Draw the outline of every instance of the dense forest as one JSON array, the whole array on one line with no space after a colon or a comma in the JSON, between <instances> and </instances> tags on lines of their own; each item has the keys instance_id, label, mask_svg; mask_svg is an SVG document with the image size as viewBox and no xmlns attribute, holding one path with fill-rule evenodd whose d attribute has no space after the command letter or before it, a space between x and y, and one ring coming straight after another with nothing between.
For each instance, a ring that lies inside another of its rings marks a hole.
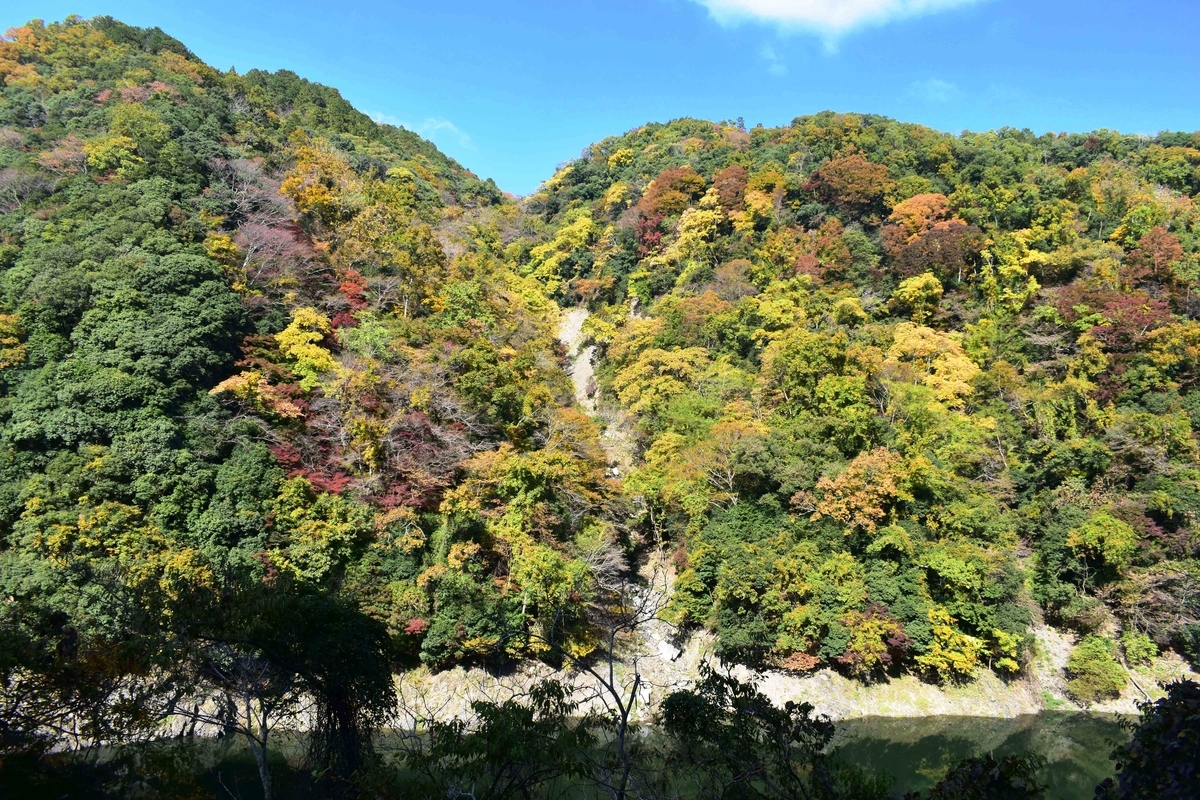
<instances>
[{"instance_id":1,"label":"dense forest","mask_svg":"<svg viewBox=\"0 0 1200 800\"><path fill-rule=\"evenodd\" d=\"M649 126L599 143L562 169L526 202L547 231L511 246L519 267L563 303L585 302L596 312L584 327L600 350L596 391L633 424L640 461L623 486L642 527L673 546L679 570L672 611L681 624L716 628L721 653L737 661L806 670L824 662L864 676L898 666L942 681L970 675L980 663L1014 674L1023 668L1031 613L1087 634L1122 628L1127 650L1174 647L1196 658L1198 465L1197 308L1200 136L1165 133L1154 139L1110 133L1041 136L1014 129L955 137L877 117L824 113L775 130L688 120Z\"/></svg>"},{"instance_id":2,"label":"dense forest","mask_svg":"<svg viewBox=\"0 0 1200 800\"><path fill-rule=\"evenodd\" d=\"M659 616L679 631L711 630L720 660L803 673L827 666L868 682L907 672L933 682L967 681L981 668L1019 679L1032 657L1031 626L1044 621L1079 634L1070 691L1083 704L1120 692L1129 666L1169 651L1200 661L1200 296L1200 134L1044 134L1009 129L954 136L876 116L824 112L775 129L688 119L649 125L591 146L523 200L506 196L409 131L371 121L335 92L287 72L217 72L168 35L102 17L11 28L0 45L0 769L66 742L79 747L147 738L171 715L250 718L224 727L245 733L265 766L269 715L307 697L314 774L354 774L395 706L393 675L418 667L508 666L531 659L575 668L610 653L640 565L662 552L672 587ZM758 700L752 689L715 674L665 706L666 726L698 753L751 752L696 725ZM790 707L783 718L761 711L749 739L785 729L809 744L802 784L829 769L827 792L753 796L882 796L818 758L826 729ZM559 330L562 310L582 306L595 370L588 413L576 399ZM566 701L550 693L536 701L565 717Z\"/></svg>"}]
</instances>

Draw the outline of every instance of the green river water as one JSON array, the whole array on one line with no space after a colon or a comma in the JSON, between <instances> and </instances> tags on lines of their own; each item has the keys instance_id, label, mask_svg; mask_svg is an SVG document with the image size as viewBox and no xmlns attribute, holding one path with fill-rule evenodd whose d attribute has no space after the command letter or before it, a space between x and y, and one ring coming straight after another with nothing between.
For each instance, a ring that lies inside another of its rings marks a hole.
<instances>
[{"instance_id":1,"label":"green river water","mask_svg":"<svg viewBox=\"0 0 1200 800\"><path fill-rule=\"evenodd\" d=\"M1048 759L1040 779L1048 785L1047 800L1091 800L1096 784L1113 773L1113 764L1108 757L1117 742L1127 739L1115 716L1057 712L1007 719L967 717L867 718L838 722L835 743L846 760L892 780L892 797L901 797L906 791L930 788L963 758L989 752L1001 756L1033 750ZM160 743L140 750L142 758L154 760L160 777L142 788L141 796L154 796L157 789L180 789L187 784L195 789L187 796L261 798L257 772L244 742L239 736L220 739L194 739ZM296 766L304 748L302 738L282 734L275 742L271 762L278 798L291 797L299 773ZM83 786L72 786L69 773L63 773L63 796L76 797ZM379 740L381 753L396 752L388 733ZM109 752L109 758L133 754L138 750L122 748ZM576 797L591 796L586 792L576 794L569 789L561 796ZM26 795L19 793L7 795L0 777L0 797ZM134 765L133 775L143 771Z\"/></svg>"},{"instance_id":2,"label":"green river water","mask_svg":"<svg viewBox=\"0 0 1200 800\"><path fill-rule=\"evenodd\" d=\"M874 772L893 776L895 792L929 788L941 778L949 767L968 756L990 752L999 757L1032 750L1044 756L1048 763L1040 778L1048 786L1047 797L1056 800L1087 800L1093 797L1096 784L1113 774L1114 764L1108 757L1117 743L1127 740L1127 734L1119 727L1116 716L1061 712L1049 712L1010 719L965 717L865 718L838 723L838 743L845 758Z\"/></svg>"}]
</instances>

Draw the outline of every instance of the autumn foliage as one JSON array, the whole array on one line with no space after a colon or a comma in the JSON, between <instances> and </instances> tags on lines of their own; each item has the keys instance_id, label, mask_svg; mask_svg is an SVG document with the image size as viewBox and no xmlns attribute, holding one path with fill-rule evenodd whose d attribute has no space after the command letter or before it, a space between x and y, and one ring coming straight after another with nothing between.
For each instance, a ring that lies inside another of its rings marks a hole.
<instances>
[{"instance_id":1,"label":"autumn foliage","mask_svg":"<svg viewBox=\"0 0 1200 800\"><path fill-rule=\"evenodd\" d=\"M983 668L1019 675L1030 660L1034 618L1081 633L1073 680L1080 699L1109 695L1124 674L1109 634L1122 627L1137 653L1174 651L1195 659L1200 567L1200 300L1199 139L1193 134L944 134L880 117L827 112L752 131L690 118L643 126L597 143L518 203L408 131L370 121L333 91L284 72L219 73L163 32L75 18L13 29L0 42L0 602L0 708L32 753L53 747L38 714L86 722L90 744L139 738L151 727L152 705L214 684L221 664L252 664L276 677L255 685L323 702L323 773L357 763L333 744L366 741L393 698L393 670L587 659L600 644L597 626L621 610L610 589L671 552L675 579L664 614L684 634L707 627L721 658L764 668L836 669L866 681L908 672L929 681L968 681ZM573 305L589 312L573 345L593 361L569 363L559 327ZM130 686L156 693L129 718L105 714ZM37 709L15 687L37 684Z\"/></svg>"}]
</instances>

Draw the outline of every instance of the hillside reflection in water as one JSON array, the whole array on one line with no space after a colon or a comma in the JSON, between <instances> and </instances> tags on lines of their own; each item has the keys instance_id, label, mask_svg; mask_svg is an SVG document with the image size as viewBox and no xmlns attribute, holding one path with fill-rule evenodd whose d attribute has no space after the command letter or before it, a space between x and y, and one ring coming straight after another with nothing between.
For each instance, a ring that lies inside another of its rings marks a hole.
<instances>
[{"instance_id":1,"label":"hillside reflection in water","mask_svg":"<svg viewBox=\"0 0 1200 800\"><path fill-rule=\"evenodd\" d=\"M1049 786L1047 797L1063 800L1085 800L1094 796L1095 785L1113 773L1113 763L1108 757L1116 744L1129 738L1119 726L1117 716L1056 712L1005 719L969 717L867 718L839 722L837 741L846 760L878 773L894 776L893 791L898 794L915 789L926 789L934 785L950 767L965 757L991 752L998 757L1033 750L1048 759L1040 779Z\"/></svg>"}]
</instances>

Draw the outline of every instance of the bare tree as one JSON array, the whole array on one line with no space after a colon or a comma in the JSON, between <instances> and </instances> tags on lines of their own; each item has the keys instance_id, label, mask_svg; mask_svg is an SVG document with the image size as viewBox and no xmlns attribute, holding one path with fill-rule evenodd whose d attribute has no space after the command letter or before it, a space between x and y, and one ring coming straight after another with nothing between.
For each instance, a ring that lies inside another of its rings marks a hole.
<instances>
[{"instance_id":1,"label":"bare tree","mask_svg":"<svg viewBox=\"0 0 1200 800\"><path fill-rule=\"evenodd\" d=\"M651 572L643 584L627 571L618 578L606 569L595 582L596 596L590 607L590 621L599 635L601 645L594 653L581 657L575 657L562 639L562 625L554 624L542 639L574 671L590 679L580 699L581 707L595 710L599 730L607 739L599 749L584 754L589 779L607 796L617 800L643 796L650 792L652 776L638 774L640 743L637 727L642 713L649 705L652 690L667 688L653 685L642 664L649 655L649 629L668 625L660 617L669 600L669 584L661 550L651 554ZM593 556L600 566L609 566L610 558Z\"/></svg>"},{"instance_id":2,"label":"bare tree","mask_svg":"<svg viewBox=\"0 0 1200 800\"><path fill-rule=\"evenodd\" d=\"M252 647L226 642L207 642L202 645L198 654L194 690L183 704L174 706L174 714L197 724L204 724L244 736L255 760L266 800L272 799L272 784L268 762L268 753L273 732L289 723L296 723L305 710L307 703L296 673L273 662Z\"/></svg>"},{"instance_id":3,"label":"bare tree","mask_svg":"<svg viewBox=\"0 0 1200 800\"><path fill-rule=\"evenodd\" d=\"M268 227L288 225L294 218L295 212L288 200L279 194L280 182L264 173L259 162L245 159L212 159L208 165L217 179L218 185L224 188L221 199L226 201L233 223L238 224L249 221Z\"/></svg>"},{"instance_id":4,"label":"bare tree","mask_svg":"<svg viewBox=\"0 0 1200 800\"><path fill-rule=\"evenodd\" d=\"M52 186L52 182L40 175L10 167L0 171L0 212L6 213L22 209L25 203L49 193Z\"/></svg>"}]
</instances>

